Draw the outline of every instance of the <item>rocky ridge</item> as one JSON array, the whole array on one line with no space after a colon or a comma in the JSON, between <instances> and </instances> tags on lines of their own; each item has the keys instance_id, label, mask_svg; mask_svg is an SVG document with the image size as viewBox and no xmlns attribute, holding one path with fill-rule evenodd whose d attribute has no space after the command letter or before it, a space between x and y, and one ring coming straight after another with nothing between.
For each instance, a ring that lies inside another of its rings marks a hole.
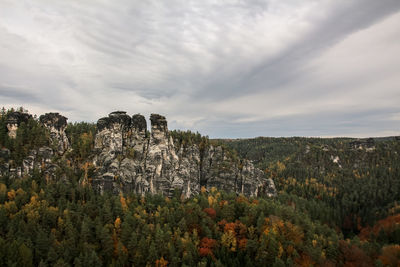
<instances>
[{"instance_id":1,"label":"rocky ridge","mask_svg":"<svg viewBox=\"0 0 400 267\"><path fill-rule=\"evenodd\" d=\"M271 196L277 195L273 180L264 178L264 173L255 167L250 161L233 159L224 147L217 145L209 145L202 147L197 144L186 145L176 144L168 130L166 117L152 113L150 117L151 131L147 131L147 123L145 117L139 114L129 116L123 111L116 111L98 120L93 150L89 159L92 163L94 171L90 177L85 177L83 182L90 182L95 190L101 193L108 191L116 194L134 192L138 194L159 193L169 196L176 190L181 191L184 196L188 197L199 192L203 186L208 189L214 187L231 192L242 193L248 196L266 195ZM67 118L57 113L47 113L39 117L40 125L46 129L50 137L49 145L31 149L18 167L10 158L10 150L2 148L0 152L0 175L7 175L16 178L31 174L35 168L45 175L46 179L65 179L66 175L60 172L60 160L68 160L71 148L66 132ZM16 138L18 126L32 116L11 113L7 119L8 134L10 138Z\"/></svg>"},{"instance_id":2,"label":"rocky ridge","mask_svg":"<svg viewBox=\"0 0 400 267\"><path fill-rule=\"evenodd\" d=\"M65 130L67 126L67 118L63 116L58 113L47 113L45 114L40 116L39 119L40 123L49 130L51 139L52 139L53 145L54 143L57 148L57 152L61 155L65 153L69 148L69 143Z\"/></svg>"},{"instance_id":3,"label":"rocky ridge","mask_svg":"<svg viewBox=\"0 0 400 267\"><path fill-rule=\"evenodd\" d=\"M24 112L14 111L16 112L11 112L7 117L7 124L8 136L13 139L15 139L17 134L17 130L19 126L22 122L27 123L30 118L33 117L29 114Z\"/></svg>"},{"instance_id":4,"label":"rocky ridge","mask_svg":"<svg viewBox=\"0 0 400 267\"><path fill-rule=\"evenodd\" d=\"M255 167L250 161L244 160L237 162L228 156L223 147L210 145L202 149L196 144L186 147L176 147L173 138L169 133L165 117L157 114L150 114L151 134L146 133L146 120L140 113L131 117L124 112L119 111L110 113L108 117L99 119L97 123L97 133L95 139L95 156L93 162L96 169L95 176L92 182L95 188L101 192L107 191L120 192L129 192L133 191L139 194L149 193L161 193L165 195L171 195L175 189L181 190L186 197L199 193L202 186L209 188L214 187L228 191L253 196L264 194L272 197L276 192L273 181L265 178L263 172Z\"/></svg>"},{"instance_id":5,"label":"rocky ridge","mask_svg":"<svg viewBox=\"0 0 400 267\"><path fill-rule=\"evenodd\" d=\"M56 179L56 171L60 167L53 161L55 154L62 155L69 149L69 142L65 130L67 126L67 118L57 113L47 113L39 117L40 124L49 131L52 145L39 147L35 149L31 149L26 157L22 161L21 166L16 166L14 162L10 160L11 153L9 149L3 147L0 151L0 175L7 175L13 178L18 178L32 173L34 169L38 169L49 179ZM26 123L33 117L29 114L17 111L8 114L6 122L7 122L8 137L14 140L17 136L17 130L22 122Z\"/></svg>"}]
</instances>

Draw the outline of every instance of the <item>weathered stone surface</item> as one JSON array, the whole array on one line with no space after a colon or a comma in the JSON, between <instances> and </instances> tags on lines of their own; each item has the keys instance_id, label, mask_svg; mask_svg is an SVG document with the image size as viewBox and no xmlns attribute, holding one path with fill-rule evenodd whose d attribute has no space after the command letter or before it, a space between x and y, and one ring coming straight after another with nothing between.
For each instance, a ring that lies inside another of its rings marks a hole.
<instances>
[{"instance_id":1,"label":"weathered stone surface","mask_svg":"<svg viewBox=\"0 0 400 267\"><path fill-rule=\"evenodd\" d=\"M21 164L17 167L15 162L11 160L10 154L10 150L4 148L0 150L0 175L8 175L12 178L19 178L32 172L36 168L42 171L47 171L49 165L52 164L52 160L54 153L52 149L48 147L40 147L40 148L29 151L28 155L23 159ZM64 131L67 124L66 123L67 119L57 113L49 113L40 117L40 121L44 127L49 129L53 140L60 141L61 144L58 149L64 151L68 146L68 140ZM16 131L22 122L27 123L30 118L32 118L32 115L21 112L13 112L7 115L7 127L9 131L8 133L11 138L16 138Z\"/></svg>"},{"instance_id":2,"label":"weathered stone surface","mask_svg":"<svg viewBox=\"0 0 400 267\"><path fill-rule=\"evenodd\" d=\"M50 163L53 156L54 156L54 152L50 147L44 146L39 148L37 154L41 161L42 162Z\"/></svg>"},{"instance_id":3,"label":"weathered stone surface","mask_svg":"<svg viewBox=\"0 0 400 267\"><path fill-rule=\"evenodd\" d=\"M132 116L132 127L138 132L146 134L147 127L147 123L144 116L139 114L136 114Z\"/></svg>"},{"instance_id":4,"label":"weathered stone surface","mask_svg":"<svg viewBox=\"0 0 400 267\"><path fill-rule=\"evenodd\" d=\"M54 170L59 167L53 162L54 150L49 147L42 147L31 150L17 167L15 162L10 160L10 152L7 148L0 151L0 175L8 175L12 178L18 178L31 173L35 168L43 172L48 176L55 178L55 174ZM57 153L61 155L69 148L69 143L65 131L67 124L67 118L56 113L48 113L39 117L41 124L49 130L52 141L54 142L57 148ZM18 112L9 113L7 120L9 132L12 138L16 138L16 131L22 122L27 122L32 117L30 114ZM15 134L11 132L15 130Z\"/></svg>"},{"instance_id":5,"label":"weathered stone surface","mask_svg":"<svg viewBox=\"0 0 400 267\"><path fill-rule=\"evenodd\" d=\"M177 175L177 170L179 159L176 154L172 137L169 136L166 118L157 114L151 114L150 118L151 124L151 131L148 149L145 160L145 178L148 182L150 187L149 190L151 193L162 192L165 194L169 194L171 190L174 190L176 186L180 187L183 183Z\"/></svg>"},{"instance_id":6,"label":"weathered stone surface","mask_svg":"<svg viewBox=\"0 0 400 267\"><path fill-rule=\"evenodd\" d=\"M10 150L6 148L1 148L0 151L0 159L5 160L3 161L8 161L10 156Z\"/></svg>"},{"instance_id":7,"label":"weathered stone surface","mask_svg":"<svg viewBox=\"0 0 400 267\"><path fill-rule=\"evenodd\" d=\"M147 124L144 116L139 114L136 114L132 116L132 124L131 122L132 127L130 135L129 146L128 144L129 149L127 152L128 156L130 156L135 159L139 161L143 160L146 152L147 152L148 143L147 132Z\"/></svg>"},{"instance_id":8,"label":"weathered stone surface","mask_svg":"<svg viewBox=\"0 0 400 267\"><path fill-rule=\"evenodd\" d=\"M58 130L64 129L67 125L67 118L63 116L58 113L47 113L45 114L40 116L39 119L42 124L49 128L49 127L53 127L57 129Z\"/></svg>"},{"instance_id":9,"label":"weathered stone surface","mask_svg":"<svg viewBox=\"0 0 400 267\"><path fill-rule=\"evenodd\" d=\"M146 137L146 123L144 117L140 115L136 115L132 118L125 113L120 111L110 113L108 117L102 118L97 122L97 133L95 139L95 149L97 153L94 158L94 165L97 166L97 174L93 181L94 186L102 192L106 190L116 192L120 190L128 192L131 190L140 191L147 189L148 185L141 186L144 164L142 160L148 144ZM134 158L139 160L133 160Z\"/></svg>"},{"instance_id":10,"label":"weathered stone surface","mask_svg":"<svg viewBox=\"0 0 400 267\"><path fill-rule=\"evenodd\" d=\"M274 183L272 179L268 178L270 179L267 179L261 188L260 187L261 191L260 193L259 191L259 195L264 195L270 197L275 197L277 195L277 191Z\"/></svg>"},{"instance_id":11,"label":"weathered stone surface","mask_svg":"<svg viewBox=\"0 0 400 267\"><path fill-rule=\"evenodd\" d=\"M31 115L27 113L21 112L15 111L17 112L13 112L7 115L7 122L8 136L13 139L16 138L17 132L19 125L23 122L27 123L29 119L29 118L33 117Z\"/></svg>"},{"instance_id":12,"label":"weathered stone surface","mask_svg":"<svg viewBox=\"0 0 400 267\"><path fill-rule=\"evenodd\" d=\"M22 162L23 175L24 174L28 174L32 172L35 166L35 163L37 152L36 150L31 150L29 154Z\"/></svg>"},{"instance_id":13,"label":"weathered stone surface","mask_svg":"<svg viewBox=\"0 0 400 267\"><path fill-rule=\"evenodd\" d=\"M131 117L122 111L116 111L98 120L93 154L91 159L95 168L94 177L90 177L94 188L101 192L108 191L117 194L121 192L135 192L139 194L152 193L159 193L170 196L177 189L187 197L200 192L202 185L208 189L213 187L232 192L253 196L262 194L272 196L277 194L272 180L266 179L262 171L258 169L248 160L234 160L223 147L210 145L201 149L196 144L177 147L169 133L166 117L156 114L150 114L151 132L148 134L146 119L140 113ZM21 166L16 166L10 159L10 151L6 149L0 149L0 174L16 178L29 174L36 169L42 173L47 180L60 179L67 177L60 172L59 160L65 160L65 153L69 148L69 143L65 131L67 124L67 118L57 113L48 113L39 117L41 124L49 130L55 149L45 146L30 151L27 157L23 159ZM21 121L19 115L12 115L9 122L18 126Z\"/></svg>"},{"instance_id":14,"label":"weathered stone surface","mask_svg":"<svg viewBox=\"0 0 400 267\"><path fill-rule=\"evenodd\" d=\"M10 166L9 167L10 150L6 148L2 148L0 151L0 175L7 175L9 174L9 170Z\"/></svg>"},{"instance_id":15,"label":"weathered stone surface","mask_svg":"<svg viewBox=\"0 0 400 267\"><path fill-rule=\"evenodd\" d=\"M261 194L272 196L277 194L272 180L265 178L263 172L256 168L249 160L242 160L239 164L227 155L221 146L211 146L200 151L197 145L177 148L174 144L173 140L168 131L167 121L164 116L152 113L150 117L151 125L151 134L146 136L146 119L141 115L135 115L131 118L124 112L112 112L108 117L100 119L97 124L98 130L95 139L96 154L93 161L96 168L96 176L92 181L93 186L100 192L111 191L115 193L122 192L135 192L141 194L148 192L153 193L161 193L165 195L171 195L174 190L180 190L187 197L200 192L200 187L204 186L209 189L213 187L250 196Z\"/></svg>"},{"instance_id":16,"label":"weathered stone surface","mask_svg":"<svg viewBox=\"0 0 400 267\"><path fill-rule=\"evenodd\" d=\"M10 159L10 151L4 148L0 150L0 175L10 175L11 178L20 178L24 175L31 174L35 168L44 173L51 176L55 179L55 173L51 172L53 171L57 165L53 162L54 153L52 149L48 147L39 147L41 148L31 150L28 155L22 160L22 164L20 166L16 166Z\"/></svg>"},{"instance_id":17,"label":"weathered stone surface","mask_svg":"<svg viewBox=\"0 0 400 267\"><path fill-rule=\"evenodd\" d=\"M10 177L14 178L18 178L22 177L22 167L18 166L19 167L13 168L13 167L9 169L9 173Z\"/></svg>"},{"instance_id":18,"label":"weathered stone surface","mask_svg":"<svg viewBox=\"0 0 400 267\"><path fill-rule=\"evenodd\" d=\"M118 111L109 114L109 116L104 118L99 119L97 123L97 133L95 141L95 149L105 150L115 153L122 153L128 138L129 133L131 128L131 120L130 116L126 115L126 112Z\"/></svg>"},{"instance_id":19,"label":"weathered stone surface","mask_svg":"<svg viewBox=\"0 0 400 267\"><path fill-rule=\"evenodd\" d=\"M58 113L47 113L45 114L40 116L39 119L42 125L48 129L50 131L50 135L52 140L57 147L57 152L61 155L65 153L69 148L69 143L65 130L67 126L67 118L63 116Z\"/></svg>"},{"instance_id":20,"label":"weathered stone surface","mask_svg":"<svg viewBox=\"0 0 400 267\"><path fill-rule=\"evenodd\" d=\"M365 151L370 152L374 150L375 150L375 140L372 138L369 138L365 139L358 139L354 141L350 142L350 146L354 149L361 150L367 150Z\"/></svg>"}]
</instances>

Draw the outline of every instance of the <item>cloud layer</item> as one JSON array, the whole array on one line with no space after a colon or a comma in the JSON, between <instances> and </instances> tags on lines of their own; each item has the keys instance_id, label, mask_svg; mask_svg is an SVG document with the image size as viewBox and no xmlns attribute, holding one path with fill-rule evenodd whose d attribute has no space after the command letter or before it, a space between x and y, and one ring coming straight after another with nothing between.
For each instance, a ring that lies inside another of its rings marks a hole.
<instances>
[{"instance_id":1,"label":"cloud layer","mask_svg":"<svg viewBox=\"0 0 400 267\"><path fill-rule=\"evenodd\" d=\"M400 134L400 39L400 4L399 0L307 1L250 0L244 1L182 1L177 0L163 1L77 1L22 1L0 0L0 103L5 106L23 106L38 114L50 111L59 111L73 121L94 121L114 110L127 110L130 114L139 113L145 114L158 113L168 116L169 128L197 130L212 137L296 136L363 136Z\"/></svg>"}]
</instances>

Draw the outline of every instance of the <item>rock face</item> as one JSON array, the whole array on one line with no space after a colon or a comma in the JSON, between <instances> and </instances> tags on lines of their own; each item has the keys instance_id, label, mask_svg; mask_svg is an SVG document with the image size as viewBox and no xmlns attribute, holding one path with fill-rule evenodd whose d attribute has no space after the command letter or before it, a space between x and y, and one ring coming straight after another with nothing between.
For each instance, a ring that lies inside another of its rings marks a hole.
<instances>
[{"instance_id":1,"label":"rock face","mask_svg":"<svg viewBox=\"0 0 400 267\"><path fill-rule=\"evenodd\" d=\"M47 179L56 179L55 171L58 167L53 161L54 152L50 147L44 146L37 149L33 149L29 151L28 155L22 160L22 166L16 166L10 163L10 150L3 148L0 151L0 175L5 176L9 176L12 178L20 178L24 175L30 175L35 168L46 174Z\"/></svg>"},{"instance_id":2,"label":"rock face","mask_svg":"<svg viewBox=\"0 0 400 267\"><path fill-rule=\"evenodd\" d=\"M23 122L27 123L29 119L29 118L33 117L29 114L25 113L16 111L9 114L8 114L7 118L7 122L8 136L11 138L15 139L17 134L17 132L19 125Z\"/></svg>"},{"instance_id":3,"label":"rock face","mask_svg":"<svg viewBox=\"0 0 400 267\"><path fill-rule=\"evenodd\" d=\"M45 114L40 116L39 119L41 124L49 130L52 141L57 147L57 152L61 155L65 153L69 148L69 143L65 130L67 126L67 118L63 116L58 113L47 113Z\"/></svg>"},{"instance_id":4,"label":"rock face","mask_svg":"<svg viewBox=\"0 0 400 267\"><path fill-rule=\"evenodd\" d=\"M94 167L94 175L85 179L91 178L91 184L99 192L110 191L117 194L121 192L134 192L138 194L153 193L159 193L169 196L177 189L187 197L200 192L202 186L208 189L215 187L219 189L251 196L261 195L274 196L276 192L273 181L265 178L263 172L257 168L248 160L235 160L223 147L214 145L202 146L196 144L176 146L169 132L166 117L152 113L150 117L151 131L147 131L146 119L140 114L129 116L123 111L116 111L98 120L93 153L91 157ZM5 148L0 149L0 175L6 175L16 178L31 174L36 170L40 171L49 180L66 178L58 164L68 159L69 142L65 131L67 124L67 118L57 113L47 113L39 117L40 124L47 129L50 134L52 145L48 146L37 147L29 151L21 162L17 163L11 159L11 151ZM9 134L12 138L16 138L16 132L20 123L28 121L31 116L25 113L16 112L9 114L7 119Z\"/></svg>"},{"instance_id":5,"label":"rock face","mask_svg":"<svg viewBox=\"0 0 400 267\"><path fill-rule=\"evenodd\" d=\"M372 138L369 138L365 139L358 139L354 141L350 142L350 146L354 149L361 150L367 150L365 151L370 152L374 150L375 150L375 140Z\"/></svg>"},{"instance_id":6,"label":"rock face","mask_svg":"<svg viewBox=\"0 0 400 267\"><path fill-rule=\"evenodd\" d=\"M40 147L30 150L20 164L15 163L10 157L11 153L9 149L3 148L0 151L0 175L7 175L13 178L19 178L25 175L30 175L35 168L45 174L46 179L56 179L56 170L60 168L53 160L56 153L62 155L69 147L69 143L65 131L67 124L67 118L56 113L48 113L39 117L39 120L43 127L47 128L50 133L51 139L56 148L56 151L47 146ZM30 114L19 112L13 112L8 115L7 120L8 135L12 138L16 138L16 131L22 122L27 122L32 117Z\"/></svg>"},{"instance_id":7,"label":"rock face","mask_svg":"<svg viewBox=\"0 0 400 267\"><path fill-rule=\"evenodd\" d=\"M201 149L196 144L188 147L176 147L172 138L169 133L165 117L157 114L151 114L150 118L151 124L151 131L148 135L146 131L147 126L145 118L138 114L131 117L124 112L119 111L110 113L108 117L99 119L97 123L97 133L95 139L95 154L93 162L96 169L96 174L91 183L99 192L110 191L115 193L133 191L140 194L149 193L161 193L165 195L171 195L175 189L181 190L186 197L199 193L201 186L208 188L213 187L250 196L264 194L271 196L275 195L276 191L272 180L265 178L262 171L255 168L250 161L244 160L238 163L228 157L222 146L211 146Z\"/></svg>"},{"instance_id":8,"label":"rock face","mask_svg":"<svg viewBox=\"0 0 400 267\"><path fill-rule=\"evenodd\" d=\"M6 148L2 148L0 151L0 174L1 176L8 175L10 167L9 161L10 155L10 150Z\"/></svg>"}]
</instances>

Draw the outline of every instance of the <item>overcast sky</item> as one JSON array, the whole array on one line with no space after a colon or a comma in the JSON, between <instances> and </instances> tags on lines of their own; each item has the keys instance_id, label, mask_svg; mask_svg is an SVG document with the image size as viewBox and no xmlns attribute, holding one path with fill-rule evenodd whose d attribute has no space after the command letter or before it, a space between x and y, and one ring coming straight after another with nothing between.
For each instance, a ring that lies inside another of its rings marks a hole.
<instances>
[{"instance_id":1,"label":"overcast sky","mask_svg":"<svg viewBox=\"0 0 400 267\"><path fill-rule=\"evenodd\" d=\"M239 138L261 136L354 136L358 137L400 135L400 0L239 0L235 1L213 0L158 0L154 1L114 0L107 1L55 0L0 0L0 106L23 106L35 115L56 111L68 117L70 121L94 121L114 110L126 110L130 115L141 113L148 118L151 112L166 115L170 129L190 129L212 137Z\"/></svg>"}]
</instances>

